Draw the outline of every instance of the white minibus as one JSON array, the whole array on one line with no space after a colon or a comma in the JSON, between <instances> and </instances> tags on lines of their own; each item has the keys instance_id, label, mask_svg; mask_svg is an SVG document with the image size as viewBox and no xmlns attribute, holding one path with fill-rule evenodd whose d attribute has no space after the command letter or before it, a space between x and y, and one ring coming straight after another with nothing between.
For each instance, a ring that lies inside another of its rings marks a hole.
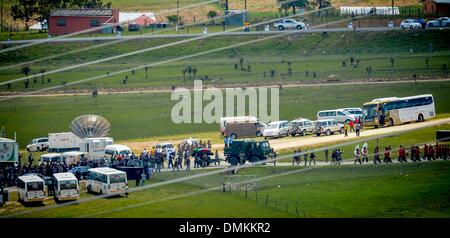
<instances>
[{"instance_id":1,"label":"white minibus","mask_svg":"<svg viewBox=\"0 0 450 238\"><path fill-rule=\"evenodd\" d=\"M74 174L70 173L56 173L54 174L53 175L53 182L54 180L53 186L55 197L55 201L59 201L78 200L80 194L78 181Z\"/></svg>"},{"instance_id":2,"label":"white minibus","mask_svg":"<svg viewBox=\"0 0 450 238\"><path fill-rule=\"evenodd\" d=\"M126 193L128 187L127 176L125 172L111 168L106 167L97 168L89 169L89 175L87 181L87 188L88 192L92 192L102 194L118 193L119 194Z\"/></svg>"},{"instance_id":3,"label":"white minibus","mask_svg":"<svg viewBox=\"0 0 450 238\"><path fill-rule=\"evenodd\" d=\"M23 201L24 202L40 202L44 201L47 197L45 193L46 188L45 183L43 179L36 175L26 175L18 177L17 184L18 194L19 200Z\"/></svg>"}]
</instances>

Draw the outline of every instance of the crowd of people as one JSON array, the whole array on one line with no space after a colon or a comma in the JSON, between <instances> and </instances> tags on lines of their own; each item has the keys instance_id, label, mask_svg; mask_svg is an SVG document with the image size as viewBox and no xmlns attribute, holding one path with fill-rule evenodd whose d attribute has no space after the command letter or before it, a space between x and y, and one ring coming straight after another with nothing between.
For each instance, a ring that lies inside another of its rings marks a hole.
<instances>
[{"instance_id":1,"label":"crowd of people","mask_svg":"<svg viewBox=\"0 0 450 238\"><path fill-rule=\"evenodd\" d=\"M422 147L418 145L411 145L408 149L402 145L398 148L397 157L397 161L401 163L408 162L408 155L410 161L415 162L426 160L428 161L440 159L445 160L450 159L450 145L437 143L434 145L424 144ZM309 154L308 151L312 149L307 148L303 150L301 148L294 150L292 164L293 165L300 165L302 157L303 157L305 167L306 165L316 164L316 156L312 150ZM393 151L390 145L385 147L384 151L381 151L379 146L376 146L373 151L373 164L389 163L393 163ZM366 142L361 149L358 144L355 148L354 153L354 164L358 164L369 163L369 148ZM343 160L341 156L345 153L340 149L336 148L331 151L331 164L341 164ZM324 162L329 163L329 150L328 148L324 150Z\"/></svg>"},{"instance_id":2,"label":"crowd of people","mask_svg":"<svg viewBox=\"0 0 450 238\"><path fill-rule=\"evenodd\" d=\"M7 187L16 186L17 178L25 174L34 173L47 177L52 177L54 173L68 172L75 167L79 166L92 168L103 167L119 168L120 167L139 167L143 168L143 174L142 179L150 179L153 173L158 173L165 168L165 163L170 171L178 171L183 170L183 165L186 171L191 171L191 155L193 158L193 168L205 167L209 165L208 161L212 161L215 165L220 164L220 158L217 149L214 154L210 152L211 146L210 141L206 142L200 141L200 142L180 144L177 151L173 146L161 147L153 147L148 151L146 147L138 156L133 153L129 155L125 154L89 160L82 155L79 161L75 164L67 165L65 161L51 162L36 162L31 153L29 155L26 164L21 165L21 158L17 164L6 164L0 167L0 187ZM73 173L79 179L85 178L77 171ZM196 148L199 152L193 152ZM214 155L214 159L210 158Z\"/></svg>"},{"instance_id":3,"label":"crowd of people","mask_svg":"<svg viewBox=\"0 0 450 238\"><path fill-rule=\"evenodd\" d=\"M362 118L360 117L356 117L355 121L351 121L345 122L343 128L344 132L344 136L347 137L349 132L351 132L349 133L355 132L358 137L360 136L360 133L363 128Z\"/></svg>"}]
</instances>

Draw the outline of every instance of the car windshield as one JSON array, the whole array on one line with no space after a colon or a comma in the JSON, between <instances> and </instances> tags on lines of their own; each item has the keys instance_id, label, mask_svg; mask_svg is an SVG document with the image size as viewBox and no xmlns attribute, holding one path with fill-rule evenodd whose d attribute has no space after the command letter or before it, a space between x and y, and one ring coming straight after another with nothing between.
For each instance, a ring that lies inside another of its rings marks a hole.
<instances>
[{"instance_id":1,"label":"car windshield","mask_svg":"<svg viewBox=\"0 0 450 238\"><path fill-rule=\"evenodd\" d=\"M276 123L271 124L273 123L269 124L267 128L270 129L277 129L278 128L280 124Z\"/></svg>"},{"instance_id":2,"label":"car windshield","mask_svg":"<svg viewBox=\"0 0 450 238\"><path fill-rule=\"evenodd\" d=\"M44 187L44 186L43 182L28 182L27 185L27 191L42 191Z\"/></svg>"},{"instance_id":3,"label":"car windshield","mask_svg":"<svg viewBox=\"0 0 450 238\"><path fill-rule=\"evenodd\" d=\"M62 190L77 189L77 181L75 180L69 180L67 181L60 181L60 189Z\"/></svg>"},{"instance_id":4,"label":"car windshield","mask_svg":"<svg viewBox=\"0 0 450 238\"><path fill-rule=\"evenodd\" d=\"M110 177L110 181L111 185L113 183L124 183L126 182L126 178L125 174L121 173L122 174L113 174L109 175Z\"/></svg>"}]
</instances>

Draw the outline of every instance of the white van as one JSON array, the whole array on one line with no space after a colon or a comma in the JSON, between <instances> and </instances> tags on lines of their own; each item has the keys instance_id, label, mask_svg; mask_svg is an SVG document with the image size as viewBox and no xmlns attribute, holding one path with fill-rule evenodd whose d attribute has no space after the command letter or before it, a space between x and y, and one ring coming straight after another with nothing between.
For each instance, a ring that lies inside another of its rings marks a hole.
<instances>
[{"instance_id":1,"label":"white van","mask_svg":"<svg viewBox=\"0 0 450 238\"><path fill-rule=\"evenodd\" d=\"M128 189L127 174L123 171L118 170L111 168L106 167L97 168L89 169L89 175L86 183L88 192L92 192L101 194L120 193L125 193Z\"/></svg>"},{"instance_id":2,"label":"white van","mask_svg":"<svg viewBox=\"0 0 450 238\"><path fill-rule=\"evenodd\" d=\"M46 188L45 183L43 179L36 175L26 175L18 177L17 184L18 194L19 200L23 201L24 202L40 202L44 201L47 197L45 193Z\"/></svg>"},{"instance_id":3,"label":"white van","mask_svg":"<svg viewBox=\"0 0 450 238\"><path fill-rule=\"evenodd\" d=\"M47 153L49 154L44 154L40 156L40 160L39 164L41 164L45 162L47 163L58 162L63 162L63 158L61 154L57 153Z\"/></svg>"},{"instance_id":4,"label":"white van","mask_svg":"<svg viewBox=\"0 0 450 238\"><path fill-rule=\"evenodd\" d=\"M354 116L356 117L354 118L358 118L363 116L363 110L360 108L343 108L343 110Z\"/></svg>"},{"instance_id":5,"label":"white van","mask_svg":"<svg viewBox=\"0 0 450 238\"><path fill-rule=\"evenodd\" d=\"M228 123L247 122L250 123L257 123L258 121L258 119L256 117L252 116L238 116L236 117L224 117L220 118L220 127L221 135L224 135L227 122Z\"/></svg>"},{"instance_id":6,"label":"white van","mask_svg":"<svg viewBox=\"0 0 450 238\"><path fill-rule=\"evenodd\" d=\"M114 145L109 145L105 147L104 156L108 157L106 158L115 157L121 155L131 155L132 153L131 149L128 146L116 144L112 144Z\"/></svg>"},{"instance_id":7,"label":"white van","mask_svg":"<svg viewBox=\"0 0 450 238\"><path fill-rule=\"evenodd\" d=\"M263 132L263 136L266 138L271 137L278 137L287 136L289 131L289 122L285 120L283 121L277 121L269 123Z\"/></svg>"},{"instance_id":8,"label":"white van","mask_svg":"<svg viewBox=\"0 0 450 238\"><path fill-rule=\"evenodd\" d=\"M53 174L53 182L54 180L53 186L55 197L55 201L59 201L78 200L79 198L80 193L78 181L74 174L70 173L57 173Z\"/></svg>"},{"instance_id":9,"label":"white van","mask_svg":"<svg viewBox=\"0 0 450 238\"><path fill-rule=\"evenodd\" d=\"M351 121L355 121L356 118L348 112L343 109L335 109L333 110L327 110L319 111L317 114L317 120L328 120L332 119L336 121L337 122L342 123L346 122L347 123Z\"/></svg>"}]
</instances>

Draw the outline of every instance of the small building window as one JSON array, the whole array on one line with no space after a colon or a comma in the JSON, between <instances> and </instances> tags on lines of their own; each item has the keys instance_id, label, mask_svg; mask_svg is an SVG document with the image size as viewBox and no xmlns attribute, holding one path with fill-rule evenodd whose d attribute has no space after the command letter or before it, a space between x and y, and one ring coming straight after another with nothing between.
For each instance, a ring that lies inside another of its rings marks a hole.
<instances>
[{"instance_id":1,"label":"small building window","mask_svg":"<svg viewBox=\"0 0 450 238\"><path fill-rule=\"evenodd\" d=\"M100 24L98 19L91 19L90 22L90 26L99 26Z\"/></svg>"},{"instance_id":2,"label":"small building window","mask_svg":"<svg viewBox=\"0 0 450 238\"><path fill-rule=\"evenodd\" d=\"M57 19L57 26L66 26L66 22L65 19Z\"/></svg>"}]
</instances>

